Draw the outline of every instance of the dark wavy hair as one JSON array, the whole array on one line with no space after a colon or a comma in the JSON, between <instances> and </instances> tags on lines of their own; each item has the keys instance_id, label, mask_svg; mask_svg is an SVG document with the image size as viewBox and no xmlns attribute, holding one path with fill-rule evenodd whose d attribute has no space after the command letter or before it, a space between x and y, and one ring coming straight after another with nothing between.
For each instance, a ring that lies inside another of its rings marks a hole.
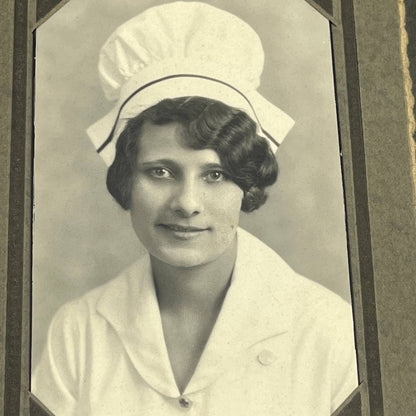
<instances>
[{"instance_id":1,"label":"dark wavy hair","mask_svg":"<svg viewBox=\"0 0 416 416\"><path fill-rule=\"evenodd\" d=\"M139 143L142 126L146 122L162 125L174 122L180 123L184 128L184 142L192 149L211 149L217 152L222 165L230 177L244 192L241 210L248 213L262 206L267 198L265 188L273 184L277 178L278 169L276 160L266 140L256 134L256 124L246 113L216 100L195 96L166 99L147 109L129 121L117 140L115 158L107 173L107 187L110 193L125 211L130 208L132 184L135 176L137 156L140 149Z\"/></svg>"}]
</instances>

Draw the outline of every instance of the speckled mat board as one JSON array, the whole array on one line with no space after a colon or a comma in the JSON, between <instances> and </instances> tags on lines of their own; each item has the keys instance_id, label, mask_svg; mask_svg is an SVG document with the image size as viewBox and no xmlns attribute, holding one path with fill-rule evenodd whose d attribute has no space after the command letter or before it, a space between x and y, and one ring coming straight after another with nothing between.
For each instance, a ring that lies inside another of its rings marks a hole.
<instances>
[{"instance_id":1,"label":"speckled mat board","mask_svg":"<svg viewBox=\"0 0 416 416\"><path fill-rule=\"evenodd\" d=\"M411 0L303 0L327 21L332 55L333 85L335 92L339 152L341 156L342 182L348 251L347 266L350 283L348 290L353 306L357 355L360 385L333 415L341 416L408 416L416 414L416 225L414 120L412 110L412 88L406 56L406 39L403 22L408 21L410 65L410 74L415 73L416 60L415 23L415 2ZM0 100L2 111L0 118L0 343L0 415L47 415L52 413L30 392L30 377L32 354L32 246L34 147L34 55L37 29L63 8L69 0L3 0L0 4L0 66ZM142 0L147 5L153 5L152 1ZM51 193L50 205L55 201ZM270 6L273 2L261 1ZM221 2L206 1L215 5Z\"/></svg>"}]
</instances>

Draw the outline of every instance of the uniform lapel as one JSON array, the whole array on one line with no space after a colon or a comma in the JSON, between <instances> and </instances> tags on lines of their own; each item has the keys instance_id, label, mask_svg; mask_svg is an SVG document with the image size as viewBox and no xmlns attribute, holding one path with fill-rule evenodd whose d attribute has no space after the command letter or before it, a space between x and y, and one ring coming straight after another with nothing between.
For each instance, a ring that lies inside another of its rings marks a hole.
<instances>
[{"instance_id":1,"label":"uniform lapel","mask_svg":"<svg viewBox=\"0 0 416 416\"><path fill-rule=\"evenodd\" d=\"M225 299L219 316L193 376L185 391L189 394L202 389L213 383L224 373L228 371L238 372L242 366L242 360L246 359L247 353L252 347L258 349L261 343L266 343L269 339L279 337L279 359L283 364L282 369L288 367L290 351L289 345L290 333L292 322L292 312L288 300L294 296L288 274L293 272L273 251L248 233L240 229L238 233L238 248L237 257L231 284Z\"/></svg>"},{"instance_id":2,"label":"uniform lapel","mask_svg":"<svg viewBox=\"0 0 416 416\"><path fill-rule=\"evenodd\" d=\"M169 359L163 334L161 319L152 276L149 256L145 255L137 262L109 285L99 300L97 306L97 310L110 324L115 330L129 357L139 374L152 388L169 397L177 397L179 392L175 382Z\"/></svg>"}]
</instances>

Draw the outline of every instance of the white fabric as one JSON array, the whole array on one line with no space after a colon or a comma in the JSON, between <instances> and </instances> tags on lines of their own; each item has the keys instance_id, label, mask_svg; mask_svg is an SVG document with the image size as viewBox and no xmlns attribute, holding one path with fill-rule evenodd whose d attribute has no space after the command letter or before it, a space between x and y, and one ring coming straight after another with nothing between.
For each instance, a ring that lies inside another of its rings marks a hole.
<instances>
[{"instance_id":1,"label":"white fabric","mask_svg":"<svg viewBox=\"0 0 416 416\"><path fill-rule=\"evenodd\" d=\"M293 120L281 110L262 97L257 91L264 63L264 54L261 42L257 34L250 26L234 15L204 3L194 2L174 2L148 9L120 26L107 40L100 51L98 70L103 89L108 99L118 101L108 114L88 128L87 132L96 148L100 147L107 138L116 120L118 112L125 101L131 94L147 84L165 77L186 74L212 78L233 86L221 88L217 81L199 80L191 77L184 79L166 80L147 88L136 95L123 110L120 116L122 125L128 119L164 99L186 96L202 96L218 100L247 112L257 124L259 134L267 138L262 129L267 132L280 144L293 125ZM108 165L114 160L114 142L99 153ZM273 151L277 149L274 142L268 141ZM241 98L241 93L250 100L251 105ZM253 113L251 106L253 106L258 118Z\"/></svg>"},{"instance_id":2,"label":"white fabric","mask_svg":"<svg viewBox=\"0 0 416 416\"><path fill-rule=\"evenodd\" d=\"M238 253L232 281L219 316L196 370L183 395L193 404L186 410L179 403L180 394L174 380L166 349L157 301L147 255L107 284L62 307L51 324L46 348L32 380L32 390L57 416L72 415L109 415L172 416L186 413L203 416L258 415L329 416L357 386L357 378L351 308L345 301L321 286L298 275L274 252L254 237L240 229L238 233Z\"/></svg>"}]
</instances>

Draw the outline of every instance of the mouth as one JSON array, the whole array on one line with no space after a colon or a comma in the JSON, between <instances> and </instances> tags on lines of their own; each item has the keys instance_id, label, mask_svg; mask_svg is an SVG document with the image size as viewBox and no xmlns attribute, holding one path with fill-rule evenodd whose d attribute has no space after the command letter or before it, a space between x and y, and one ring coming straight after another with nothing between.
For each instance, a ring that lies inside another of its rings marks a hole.
<instances>
[{"instance_id":1,"label":"mouth","mask_svg":"<svg viewBox=\"0 0 416 416\"><path fill-rule=\"evenodd\" d=\"M209 228L203 227L198 227L186 225L175 224L165 223L157 225L164 230L172 234L176 237L182 239L189 239L200 235L205 232L209 230Z\"/></svg>"}]
</instances>

